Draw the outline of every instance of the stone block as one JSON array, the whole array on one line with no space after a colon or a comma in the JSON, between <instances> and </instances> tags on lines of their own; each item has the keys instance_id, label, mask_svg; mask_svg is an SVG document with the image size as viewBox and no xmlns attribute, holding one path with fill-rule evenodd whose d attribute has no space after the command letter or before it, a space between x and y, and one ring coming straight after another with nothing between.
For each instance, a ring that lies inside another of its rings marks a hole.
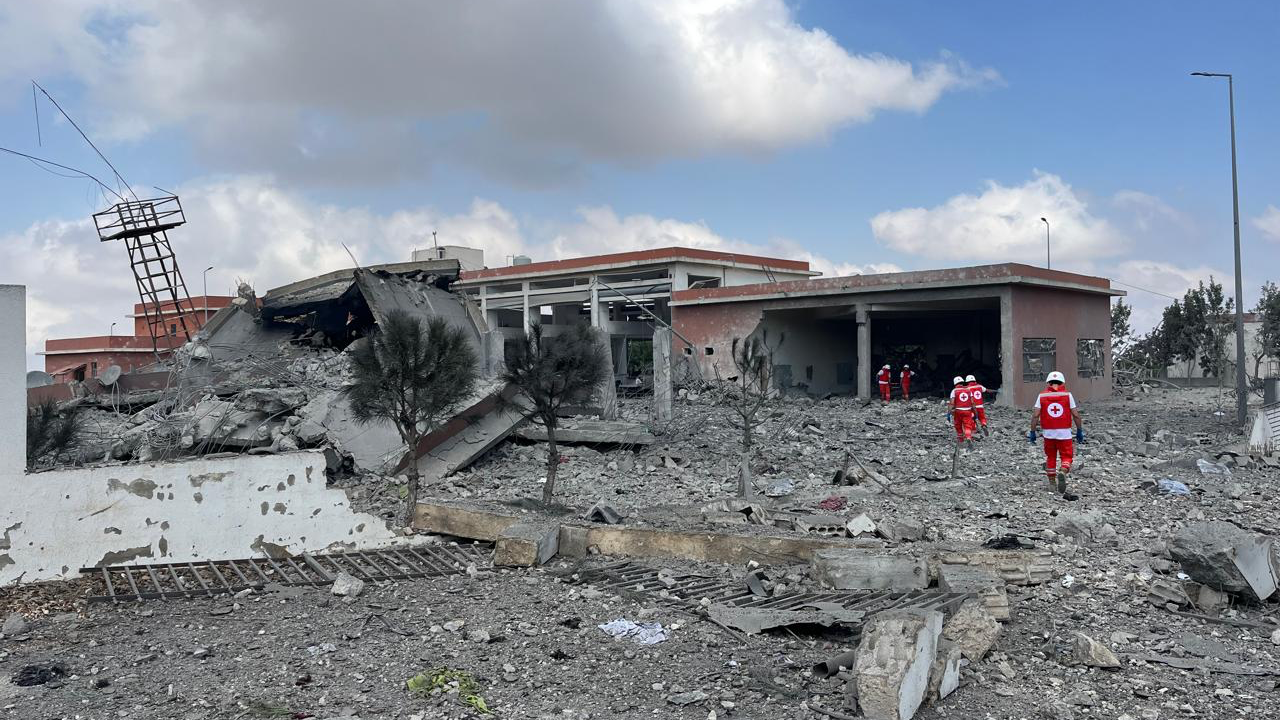
<instances>
[{"instance_id":1,"label":"stone block","mask_svg":"<svg viewBox=\"0 0 1280 720\"><path fill-rule=\"evenodd\" d=\"M827 587L844 590L884 590L903 591L920 590L928 587L929 577L927 566L924 561L908 556L873 554L858 550L827 549L815 551L811 563L811 573L816 580Z\"/></svg>"},{"instance_id":2,"label":"stone block","mask_svg":"<svg viewBox=\"0 0 1280 720\"><path fill-rule=\"evenodd\" d=\"M447 535L492 542L498 540L506 529L520 521L520 516L490 510L478 504L472 504L431 500L423 500L418 503L414 514L413 525L415 529L437 534Z\"/></svg>"},{"instance_id":3,"label":"stone block","mask_svg":"<svg viewBox=\"0 0 1280 720\"><path fill-rule=\"evenodd\" d=\"M588 536L590 528L570 525L562 525L559 530L558 547L557 554L564 557L578 558L587 556L589 552Z\"/></svg>"},{"instance_id":4,"label":"stone block","mask_svg":"<svg viewBox=\"0 0 1280 720\"><path fill-rule=\"evenodd\" d=\"M331 589L331 593L336 596L347 597L356 597L360 595L364 588L365 582L345 572L340 572L335 577Z\"/></svg>"},{"instance_id":5,"label":"stone block","mask_svg":"<svg viewBox=\"0 0 1280 720\"><path fill-rule=\"evenodd\" d=\"M911 542L923 540L925 534L925 530L922 524L912 520L900 519L882 519L876 529L877 534L892 542Z\"/></svg>"},{"instance_id":6,"label":"stone block","mask_svg":"<svg viewBox=\"0 0 1280 720\"><path fill-rule=\"evenodd\" d=\"M997 620L1006 621L1011 618L1011 609L1004 580L995 571L985 567L962 565L942 565L939 569L939 588L948 592L969 593L978 597L986 608Z\"/></svg>"},{"instance_id":7,"label":"stone block","mask_svg":"<svg viewBox=\"0 0 1280 720\"><path fill-rule=\"evenodd\" d=\"M854 667L854 677L860 709L865 717L871 720L910 720L924 701L928 688L930 671L934 664L944 617L939 611L891 611L878 614L865 626Z\"/></svg>"},{"instance_id":8,"label":"stone block","mask_svg":"<svg viewBox=\"0 0 1280 720\"><path fill-rule=\"evenodd\" d=\"M947 620L943 627L942 636L955 645L970 662L978 662L986 655L1001 633L1001 625L985 608L981 602L976 600L967 600L961 605L960 609Z\"/></svg>"},{"instance_id":9,"label":"stone block","mask_svg":"<svg viewBox=\"0 0 1280 720\"><path fill-rule=\"evenodd\" d=\"M1265 600L1276 592L1280 580L1277 576L1280 572L1272 557L1274 542L1271 538L1246 531L1230 523L1217 521L1196 523L1185 527L1174 536L1169 545L1170 555L1180 563L1184 572L1194 580L1211 588L1226 592L1241 594L1256 600Z\"/></svg>"},{"instance_id":10,"label":"stone block","mask_svg":"<svg viewBox=\"0 0 1280 720\"><path fill-rule=\"evenodd\" d=\"M1073 639L1072 659L1076 662L1083 665L1107 669L1115 669L1120 667L1120 662L1111 650L1101 643L1082 633L1076 632Z\"/></svg>"},{"instance_id":11,"label":"stone block","mask_svg":"<svg viewBox=\"0 0 1280 720\"><path fill-rule=\"evenodd\" d=\"M560 529L558 525L553 523L520 522L506 528L496 542L494 561L495 566L508 566L531 567L543 564L557 554Z\"/></svg>"}]
</instances>

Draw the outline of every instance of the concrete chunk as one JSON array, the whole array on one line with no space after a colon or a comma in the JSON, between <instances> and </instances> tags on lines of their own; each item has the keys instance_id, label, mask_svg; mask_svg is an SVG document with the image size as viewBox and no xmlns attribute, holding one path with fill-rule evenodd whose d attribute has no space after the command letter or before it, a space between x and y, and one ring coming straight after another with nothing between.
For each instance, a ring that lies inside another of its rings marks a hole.
<instances>
[{"instance_id":1,"label":"concrete chunk","mask_svg":"<svg viewBox=\"0 0 1280 720\"><path fill-rule=\"evenodd\" d=\"M1038 585L1053 579L1053 558L1051 552L1040 550L997 550L981 549L957 552L941 553L938 558L941 565L965 565L990 568L1000 576L1006 584L1021 585Z\"/></svg>"},{"instance_id":2,"label":"concrete chunk","mask_svg":"<svg viewBox=\"0 0 1280 720\"><path fill-rule=\"evenodd\" d=\"M557 554L564 557L580 558L589 555L589 528L570 525L562 525L559 530L558 547Z\"/></svg>"},{"instance_id":3,"label":"concrete chunk","mask_svg":"<svg viewBox=\"0 0 1280 720\"><path fill-rule=\"evenodd\" d=\"M826 549L816 551L811 562L811 573L816 580L827 587L844 590L884 590L905 591L925 589L930 579L925 561L906 556L871 554L858 550Z\"/></svg>"},{"instance_id":4,"label":"concrete chunk","mask_svg":"<svg viewBox=\"0 0 1280 720\"><path fill-rule=\"evenodd\" d=\"M1169 545L1170 555L1180 563L1184 572L1197 582L1221 591L1243 594L1256 600L1265 600L1276 592L1280 579L1276 576L1280 572L1272 557L1274 542L1271 538L1243 530L1228 522L1202 522L1187 526L1176 534Z\"/></svg>"},{"instance_id":5,"label":"concrete chunk","mask_svg":"<svg viewBox=\"0 0 1280 720\"><path fill-rule=\"evenodd\" d=\"M939 642L939 647L930 671L930 676L927 697L928 701L936 701L945 698L957 689L959 684L962 661L962 653L959 647L942 638Z\"/></svg>"},{"instance_id":6,"label":"concrete chunk","mask_svg":"<svg viewBox=\"0 0 1280 720\"><path fill-rule=\"evenodd\" d=\"M551 523L519 522L506 528L496 542L494 561L495 566L509 566L530 567L543 564L557 554L560 529L557 524Z\"/></svg>"},{"instance_id":7,"label":"concrete chunk","mask_svg":"<svg viewBox=\"0 0 1280 720\"><path fill-rule=\"evenodd\" d=\"M1072 657L1076 662L1087 666L1108 669L1115 669L1120 667L1120 662L1111 650L1101 643L1082 633L1076 632L1074 636Z\"/></svg>"},{"instance_id":8,"label":"concrete chunk","mask_svg":"<svg viewBox=\"0 0 1280 720\"><path fill-rule=\"evenodd\" d=\"M334 579L331 589L331 593L336 596L347 597L356 597L360 595L364 588L365 582L345 572L340 572Z\"/></svg>"},{"instance_id":9,"label":"concrete chunk","mask_svg":"<svg viewBox=\"0 0 1280 720\"><path fill-rule=\"evenodd\" d=\"M964 565L942 565L939 569L939 578L938 585L940 589L950 592L974 594L980 598L989 613L998 620L1003 621L1009 620L1011 616L1010 604L1006 590L1005 582L995 571L988 568Z\"/></svg>"},{"instance_id":10,"label":"concrete chunk","mask_svg":"<svg viewBox=\"0 0 1280 720\"><path fill-rule=\"evenodd\" d=\"M970 662L978 662L986 655L1001 633L1001 626L978 600L967 600L961 606L959 610L945 622L941 635L947 640L953 643Z\"/></svg>"},{"instance_id":11,"label":"concrete chunk","mask_svg":"<svg viewBox=\"0 0 1280 720\"><path fill-rule=\"evenodd\" d=\"M882 537L893 542L912 542L922 540L925 535L924 525L913 520L901 519L881 519L875 531Z\"/></svg>"},{"instance_id":12,"label":"concrete chunk","mask_svg":"<svg viewBox=\"0 0 1280 720\"><path fill-rule=\"evenodd\" d=\"M859 704L864 716L872 720L908 720L913 717L925 698L931 669L935 660L944 617L939 611L897 611L877 614L865 627L855 663L854 674Z\"/></svg>"}]
</instances>

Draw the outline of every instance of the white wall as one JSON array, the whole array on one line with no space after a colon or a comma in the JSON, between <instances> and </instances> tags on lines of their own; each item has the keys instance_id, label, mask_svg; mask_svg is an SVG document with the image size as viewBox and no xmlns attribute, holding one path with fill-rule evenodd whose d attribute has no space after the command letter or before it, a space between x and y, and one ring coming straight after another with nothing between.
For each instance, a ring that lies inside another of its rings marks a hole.
<instances>
[{"instance_id":1,"label":"white wall","mask_svg":"<svg viewBox=\"0 0 1280 720\"><path fill-rule=\"evenodd\" d=\"M0 346L0 458L0 585L76 576L79 568L101 564L236 559L284 551L295 553L339 547L378 547L391 543L395 536L378 517L352 511L344 491L326 487L324 454L313 450L273 456L241 456L168 463L78 468L25 475L25 342L12 341ZM0 327L11 338L25 337L24 287L0 285Z\"/></svg>"},{"instance_id":2,"label":"white wall","mask_svg":"<svg viewBox=\"0 0 1280 720\"><path fill-rule=\"evenodd\" d=\"M1246 322L1245 327L1245 367L1251 377L1255 371L1254 354L1261 353L1261 341L1259 337L1262 322ZM1236 346L1234 324L1228 334L1225 345L1227 349L1227 366L1224 371L1225 384L1234 385L1235 370ZM1167 367L1167 377L1173 379L1182 379L1188 377L1186 362L1179 362ZM1197 360L1191 368L1189 378L1202 378L1207 377ZM1270 361L1278 358L1264 358L1257 367L1261 377L1267 377Z\"/></svg>"}]
</instances>

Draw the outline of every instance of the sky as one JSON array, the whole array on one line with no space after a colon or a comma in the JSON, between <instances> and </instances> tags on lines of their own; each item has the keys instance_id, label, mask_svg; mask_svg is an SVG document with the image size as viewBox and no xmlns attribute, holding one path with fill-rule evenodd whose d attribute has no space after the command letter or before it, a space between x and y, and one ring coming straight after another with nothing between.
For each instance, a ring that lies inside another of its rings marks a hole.
<instances>
[{"instance_id":1,"label":"sky","mask_svg":"<svg viewBox=\"0 0 1280 720\"><path fill-rule=\"evenodd\" d=\"M483 248L492 267L519 253L540 260L677 244L805 259L827 276L1013 261L1044 265L1046 217L1054 268L1101 275L1128 292L1140 330L1154 325L1168 300L1212 275L1233 291L1232 210L1228 98L1225 78L1191 77L1193 70L1234 73L1245 307L1253 307L1261 285L1280 271L1280 60L1275 39L1280 3L1190 3L903 2L834 0L473 0L466 3L196 0L50 0L0 5L0 145L79 169L109 186L0 152L0 282L28 286L27 348L32 368L46 338L106 334L138 302L124 247L98 241L90 217L128 191L33 81L60 104L140 197L179 193L189 222L170 235L190 293L230 294L243 281L259 291L352 264L348 249L363 264L403 260L432 241Z\"/></svg>"}]
</instances>

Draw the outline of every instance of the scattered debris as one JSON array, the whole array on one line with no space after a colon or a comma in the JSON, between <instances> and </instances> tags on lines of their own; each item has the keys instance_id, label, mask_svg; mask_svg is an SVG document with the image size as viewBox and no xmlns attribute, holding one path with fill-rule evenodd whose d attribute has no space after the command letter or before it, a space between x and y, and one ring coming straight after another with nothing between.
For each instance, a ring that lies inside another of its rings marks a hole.
<instances>
[{"instance_id":1,"label":"scattered debris","mask_svg":"<svg viewBox=\"0 0 1280 720\"><path fill-rule=\"evenodd\" d=\"M24 687L49 684L59 682L70 674L70 670L66 664L54 661L24 665L15 672L11 679L12 683L17 686Z\"/></svg>"},{"instance_id":2,"label":"scattered debris","mask_svg":"<svg viewBox=\"0 0 1280 720\"><path fill-rule=\"evenodd\" d=\"M1191 524L1175 534L1169 545L1169 551L1191 578L1209 587L1228 592L1246 595L1258 601L1265 600L1276 592L1280 579L1277 575L1280 571L1274 558L1274 541L1270 538L1243 530L1231 523L1216 521Z\"/></svg>"},{"instance_id":3,"label":"scattered debris","mask_svg":"<svg viewBox=\"0 0 1280 720\"><path fill-rule=\"evenodd\" d=\"M935 611L920 612L903 611L881 614L872 620L864 630L854 669L858 703L864 715L877 720L910 720L924 700L928 689L930 671L933 666L943 625L943 614Z\"/></svg>"},{"instance_id":4,"label":"scattered debris","mask_svg":"<svg viewBox=\"0 0 1280 720\"><path fill-rule=\"evenodd\" d=\"M1072 661L1086 666L1107 669L1116 669L1120 668L1120 662L1113 652L1104 645L1083 633L1075 632L1073 638Z\"/></svg>"},{"instance_id":5,"label":"scattered debris","mask_svg":"<svg viewBox=\"0 0 1280 720\"><path fill-rule=\"evenodd\" d=\"M625 618L621 618L598 626L600 629L616 639L629 639L637 644L646 645L656 644L667 640L667 632L659 622L638 623Z\"/></svg>"},{"instance_id":6,"label":"scattered debris","mask_svg":"<svg viewBox=\"0 0 1280 720\"><path fill-rule=\"evenodd\" d=\"M363 592L365 585L364 581L359 579L344 571L338 573L334 578L331 590L332 595L347 597L357 597Z\"/></svg>"},{"instance_id":7,"label":"scattered debris","mask_svg":"<svg viewBox=\"0 0 1280 720\"><path fill-rule=\"evenodd\" d=\"M445 668L436 668L414 676L406 680L406 688L413 693L426 696L437 695L455 695L460 703L486 716L493 713L480 693L479 686L472 674L461 670Z\"/></svg>"}]
</instances>

